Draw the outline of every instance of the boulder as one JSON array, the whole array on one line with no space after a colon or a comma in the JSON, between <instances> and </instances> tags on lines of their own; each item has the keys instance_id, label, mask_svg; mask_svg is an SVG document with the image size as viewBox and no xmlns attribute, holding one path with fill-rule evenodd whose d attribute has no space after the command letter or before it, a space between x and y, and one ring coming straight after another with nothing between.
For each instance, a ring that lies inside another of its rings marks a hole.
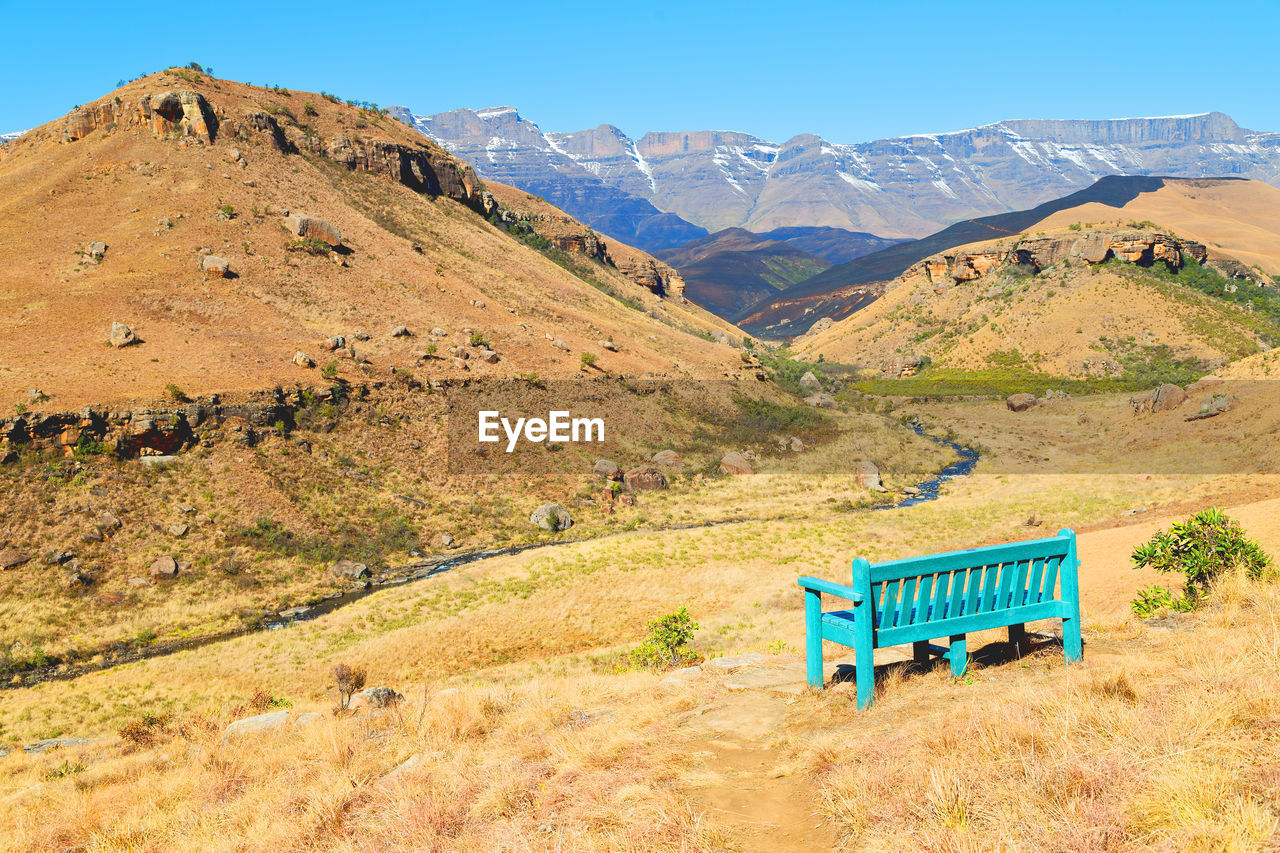
<instances>
[{"instance_id":1,"label":"boulder","mask_svg":"<svg viewBox=\"0 0 1280 853\"><path fill-rule=\"evenodd\" d=\"M666 477L660 469L653 465L642 465L629 470L624 475L623 479L627 488L633 491L643 491L661 489L667 486Z\"/></svg>"},{"instance_id":2,"label":"boulder","mask_svg":"<svg viewBox=\"0 0 1280 853\"><path fill-rule=\"evenodd\" d=\"M0 552L0 570L8 570L17 568L27 563L30 559L29 554L15 549L7 549Z\"/></svg>"},{"instance_id":3,"label":"boulder","mask_svg":"<svg viewBox=\"0 0 1280 853\"><path fill-rule=\"evenodd\" d=\"M319 240L333 247L338 247L342 245L342 236L340 230L335 226L321 218L302 214L292 214L286 218L286 227L295 235L302 238Z\"/></svg>"},{"instance_id":4,"label":"boulder","mask_svg":"<svg viewBox=\"0 0 1280 853\"><path fill-rule=\"evenodd\" d=\"M223 740L230 740L239 737L264 733L282 728L288 722L289 710L280 710L237 720L229 724L224 731Z\"/></svg>"},{"instance_id":5,"label":"boulder","mask_svg":"<svg viewBox=\"0 0 1280 853\"><path fill-rule=\"evenodd\" d=\"M1234 408L1235 398L1226 395L1216 394L1202 402L1197 412L1187 416L1184 420L1191 421L1215 417Z\"/></svg>"},{"instance_id":6,"label":"boulder","mask_svg":"<svg viewBox=\"0 0 1280 853\"><path fill-rule=\"evenodd\" d=\"M304 353L300 351L296 351L292 360L294 364L304 368L313 368L315 364L314 360Z\"/></svg>"},{"instance_id":7,"label":"boulder","mask_svg":"<svg viewBox=\"0 0 1280 853\"><path fill-rule=\"evenodd\" d=\"M456 368L463 370L469 370L469 366L467 360L464 358L455 356L450 359L451 364Z\"/></svg>"},{"instance_id":8,"label":"boulder","mask_svg":"<svg viewBox=\"0 0 1280 853\"><path fill-rule=\"evenodd\" d=\"M1207 375L1198 380L1187 387L1188 394L1193 394L1200 391L1204 391L1212 389L1221 385L1225 382L1221 377L1214 375Z\"/></svg>"},{"instance_id":9,"label":"boulder","mask_svg":"<svg viewBox=\"0 0 1280 853\"><path fill-rule=\"evenodd\" d=\"M40 740L23 746L23 752L30 754L39 754L57 749L65 749L92 744L104 740L101 738L60 737Z\"/></svg>"},{"instance_id":10,"label":"boulder","mask_svg":"<svg viewBox=\"0 0 1280 853\"><path fill-rule=\"evenodd\" d=\"M331 571L335 576L356 579L364 578L370 576L370 570L366 564L360 563L347 559L340 559L335 564Z\"/></svg>"},{"instance_id":11,"label":"boulder","mask_svg":"<svg viewBox=\"0 0 1280 853\"><path fill-rule=\"evenodd\" d=\"M229 263L226 259L215 255L205 255L200 262L200 269L206 276L213 277L224 277L228 276L230 272Z\"/></svg>"},{"instance_id":12,"label":"boulder","mask_svg":"<svg viewBox=\"0 0 1280 853\"><path fill-rule=\"evenodd\" d=\"M617 480L621 479L622 474L620 466L609 460L601 459L596 461L593 467L593 474L608 480Z\"/></svg>"},{"instance_id":13,"label":"boulder","mask_svg":"<svg viewBox=\"0 0 1280 853\"><path fill-rule=\"evenodd\" d=\"M557 532L566 530L573 525L573 521L569 513L559 504L547 503L540 506L531 513L530 518L531 523L550 532Z\"/></svg>"},{"instance_id":14,"label":"boulder","mask_svg":"<svg viewBox=\"0 0 1280 853\"><path fill-rule=\"evenodd\" d=\"M444 337L448 334L446 330L440 327L436 327L431 330L431 335L437 337Z\"/></svg>"},{"instance_id":15,"label":"boulder","mask_svg":"<svg viewBox=\"0 0 1280 853\"><path fill-rule=\"evenodd\" d=\"M683 467L685 463L681 457L674 451L669 449L658 452L651 457L651 461L659 465L666 467Z\"/></svg>"},{"instance_id":16,"label":"boulder","mask_svg":"<svg viewBox=\"0 0 1280 853\"><path fill-rule=\"evenodd\" d=\"M321 348L327 351L332 352L346 347L346 341L345 336L340 335L336 335L321 342Z\"/></svg>"},{"instance_id":17,"label":"boulder","mask_svg":"<svg viewBox=\"0 0 1280 853\"><path fill-rule=\"evenodd\" d=\"M180 538L185 537L189 531L189 525L182 523L172 525L168 528L168 532L175 537Z\"/></svg>"},{"instance_id":18,"label":"boulder","mask_svg":"<svg viewBox=\"0 0 1280 853\"><path fill-rule=\"evenodd\" d=\"M103 531L113 531L122 528L122 523L116 515L109 511L102 511L94 520L94 524L97 529Z\"/></svg>"},{"instance_id":19,"label":"boulder","mask_svg":"<svg viewBox=\"0 0 1280 853\"><path fill-rule=\"evenodd\" d=\"M404 324L393 328L391 332L391 337L407 337L411 335L409 330Z\"/></svg>"},{"instance_id":20,"label":"boulder","mask_svg":"<svg viewBox=\"0 0 1280 853\"><path fill-rule=\"evenodd\" d=\"M791 437L788 443L789 449L794 452L802 452L807 448L801 439L797 437Z\"/></svg>"},{"instance_id":21,"label":"boulder","mask_svg":"<svg viewBox=\"0 0 1280 853\"><path fill-rule=\"evenodd\" d=\"M718 471L722 474L734 476L747 475L753 474L754 470L748 461L742 454L735 452L731 452L724 455L719 465Z\"/></svg>"},{"instance_id":22,"label":"boulder","mask_svg":"<svg viewBox=\"0 0 1280 853\"><path fill-rule=\"evenodd\" d=\"M800 384L805 390L816 391L820 390L821 386L820 382L810 370L804 374L800 380Z\"/></svg>"},{"instance_id":23,"label":"boulder","mask_svg":"<svg viewBox=\"0 0 1280 853\"><path fill-rule=\"evenodd\" d=\"M120 348L140 343L140 340L132 327L119 322L113 322L111 328L109 339L110 345L117 348Z\"/></svg>"},{"instance_id":24,"label":"boulder","mask_svg":"<svg viewBox=\"0 0 1280 853\"><path fill-rule=\"evenodd\" d=\"M613 352L618 352L619 350L618 345L611 340L599 340L598 345L604 349Z\"/></svg>"},{"instance_id":25,"label":"boulder","mask_svg":"<svg viewBox=\"0 0 1280 853\"><path fill-rule=\"evenodd\" d=\"M404 700L404 695L387 686L378 686L365 689L353 695L350 707L355 708L367 705L373 708L387 708L398 704Z\"/></svg>"},{"instance_id":26,"label":"boulder","mask_svg":"<svg viewBox=\"0 0 1280 853\"><path fill-rule=\"evenodd\" d=\"M1039 401L1035 395L1027 393L1022 393L1009 396L1006 400L1007 407L1010 411L1017 412L1023 412L1037 405Z\"/></svg>"},{"instance_id":27,"label":"boulder","mask_svg":"<svg viewBox=\"0 0 1280 853\"><path fill-rule=\"evenodd\" d=\"M95 241L88 244L84 252L85 258L93 263L100 263L103 259L108 247L104 242L99 241Z\"/></svg>"},{"instance_id":28,"label":"boulder","mask_svg":"<svg viewBox=\"0 0 1280 853\"><path fill-rule=\"evenodd\" d=\"M1161 412L1174 410L1188 399L1187 392L1177 385L1167 383L1161 385L1156 389L1151 401L1150 408L1151 412Z\"/></svg>"},{"instance_id":29,"label":"boulder","mask_svg":"<svg viewBox=\"0 0 1280 853\"><path fill-rule=\"evenodd\" d=\"M855 464L854 469L857 486L875 492L883 492L887 491L883 485L878 467L871 461L862 461Z\"/></svg>"},{"instance_id":30,"label":"boulder","mask_svg":"<svg viewBox=\"0 0 1280 853\"><path fill-rule=\"evenodd\" d=\"M152 578L159 579L171 579L177 576L179 569L177 561L171 555L166 555L155 560L149 567L149 573Z\"/></svg>"}]
</instances>

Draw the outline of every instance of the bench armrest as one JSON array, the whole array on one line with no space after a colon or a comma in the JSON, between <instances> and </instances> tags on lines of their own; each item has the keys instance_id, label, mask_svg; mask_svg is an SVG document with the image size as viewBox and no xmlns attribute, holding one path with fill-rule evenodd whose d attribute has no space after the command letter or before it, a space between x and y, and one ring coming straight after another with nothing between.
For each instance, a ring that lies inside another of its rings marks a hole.
<instances>
[{"instance_id":1,"label":"bench armrest","mask_svg":"<svg viewBox=\"0 0 1280 853\"><path fill-rule=\"evenodd\" d=\"M823 592L860 604L864 599L863 594L852 589L829 581L810 577L800 577L797 582L799 586L808 591Z\"/></svg>"}]
</instances>

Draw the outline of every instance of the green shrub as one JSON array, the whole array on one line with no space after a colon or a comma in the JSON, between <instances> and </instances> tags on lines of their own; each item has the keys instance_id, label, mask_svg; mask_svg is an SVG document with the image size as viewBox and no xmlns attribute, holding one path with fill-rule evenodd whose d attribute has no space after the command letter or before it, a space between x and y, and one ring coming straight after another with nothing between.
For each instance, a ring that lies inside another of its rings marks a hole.
<instances>
[{"instance_id":1,"label":"green shrub","mask_svg":"<svg viewBox=\"0 0 1280 853\"><path fill-rule=\"evenodd\" d=\"M1270 573L1272 561L1256 542L1246 537L1240 525L1219 509L1213 508L1197 513L1186 521L1174 524L1134 550L1132 558L1135 568L1153 568L1162 573L1182 573L1185 577L1182 595L1178 597L1171 591L1158 586L1145 587L1130 604L1135 614L1145 618L1166 607L1182 611L1194 610L1204 599L1216 579L1226 572L1241 567L1251 579L1260 579Z\"/></svg>"},{"instance_id":2,"label":"green shrub","mask_svg":"<svg viewBox=\"0 0 1280 853\"><path fill-rule=\"evenodd\" d=\"M332 248L322 240L308 237L295 239L289 242L286 246L286 250L292 252L302 252L313 255L321 256L328 255Z\"/></svg>"},{"instance_id":3,"label":"green shrub","mask_svg":"<svg viewBox=\"0 0 1280 853\"><path fill-rule=\"evenodd\" d=\"M322 369L322 374L326 379L331 379L337 376L338 370L338 365L336 359L327 363Z\"/></svg>"},{"instance_id":4,"label":"green shrub","mask_svg":"<svg viewBox=\"0 0 1280 853\"><path fill-rule=\"evenodd\" d=\"M469 345L472 347L488 346L488 343L482 334L478 332L472 332L469 338Z\"/></svg>"},{"instance_id":5,"label":"green shrub","mask_svg":"<svg viewBox=\"0 0 1280 853\"><path fill-rule=\"evenodd\" d=\"M584 370L594 366L597 361L597 357L595 354L588 352L582 352L580 358L581 368Z\"/></svg>"},{"instance_id":6,"label":"green shrub","mask_svg":"<svg viewBox=\"0 0 1280 853\"><path fill-rule=\"evenodd\" d=\"M189 398L181 388L174 383L168 383L165 387L171 398L176 402L188 402Z\"/></svg>"},{"instance_id":7,"label":"green shrub","mask_svg":"<svg viewBox=\"0 0 1280 853\"><path fill-rule=\"evenodd\" d=\"M231 219L235 218L236 214L234 207L230 204L223 204L218 209L220 214L227 219Z\"/></svg>"},{"instance_id":8,"label":"green shrub","mask_svg":"<svg viewBox=\"0 0 1280 853\"><path fill-rule=\"evenodd\" d=\"M696 654L687 645L699 627L691 618L684 606L672 614L650 620L647 625L648 637L636 648L629 653L630 662L635 668L666 669L690 663L696 659Z\"/></svg>"},{"instance_id":9,"label":"green shrub","mask_svg":"<svg viewBox=\"0 0 1280 853\"><path fill-rule=\"evenodd\" d=\"M144 713L138 719L128 722L118 730L119 736L130 745L134 747L150 747L160 740L162 735L166 734L172 718L170 714L158 714Z\"/></svg>"}]
</instances>

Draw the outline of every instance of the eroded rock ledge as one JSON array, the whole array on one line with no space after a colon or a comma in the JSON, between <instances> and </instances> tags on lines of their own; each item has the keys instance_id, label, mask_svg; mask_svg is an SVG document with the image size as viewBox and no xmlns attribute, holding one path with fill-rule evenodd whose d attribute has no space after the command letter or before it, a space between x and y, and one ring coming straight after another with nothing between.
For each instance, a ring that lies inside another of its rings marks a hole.
<instances>
[{"instance_id":1,"label":"eroded rock ledge","mask_svg":"<svg viewBox=\"0 0 1280 853\"><path fill-rule=\"evenodd\" d=\"M935 284L948 284L978 279L1001 266L1021 266L1037 272L1062 262L1096 265L1114 258L1143 266L1163 263L1171 270L1180 269L1187 257L1203 264L1208 256L1206 247L1200 243L1182 240L1164 233L1132 232L1113 233L1094 232L1076 236L1021 239L1010 247L978 251L960 251L933 256L914 265L904 274L904 278L923 273Z\"/></svg>"}]
</instances>

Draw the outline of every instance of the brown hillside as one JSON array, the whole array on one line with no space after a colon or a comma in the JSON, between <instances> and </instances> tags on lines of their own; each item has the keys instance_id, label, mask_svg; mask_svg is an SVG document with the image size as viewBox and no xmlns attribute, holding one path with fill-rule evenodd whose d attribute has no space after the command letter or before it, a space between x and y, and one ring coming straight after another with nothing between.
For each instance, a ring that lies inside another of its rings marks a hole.
<instances>
[{"instance_id":1,"label":"brown hillside","mask_svg":"<svg viewBox=\"0 0 1280 853\"><path fill-rule=\"evenodd\" d=\"M398 121L311 93L264 89L173 69L138 80L27 134L0 153L0 305L0 405L27 404L34 388L51 397L46 408L67 409L91 403L157 398L171 382L190 394L258 389L276 384L323 381L291 360L301 350L323 365L331 358L317 344L330 335L370 334L355 343L358 356L382 366L411 366L420 379L465 374L446 358L420 360L431 328L447 330L438 348L464 343L464 327L483 334L501 356L497 364L472 363L465 375L573 375L585 350L613 373L721 376L738 361L735 353L706 339L732 328L680 299L664 299L614 268L575 256L596 286L484 221L484 188L467 166ZM319 216L341 229L345 266L321 255L291 250L284 211ZM106 343L114 320L133 326L144 343L115 350ZM207 252L229 260L231 277L207 277L198 267ZM95 240L108 245L100 264L83 255ZM391 329L405 325L415 336L393 339ZM619 352L604 351L599 340L616 341Z\"/></svg>"}]
</instances>

